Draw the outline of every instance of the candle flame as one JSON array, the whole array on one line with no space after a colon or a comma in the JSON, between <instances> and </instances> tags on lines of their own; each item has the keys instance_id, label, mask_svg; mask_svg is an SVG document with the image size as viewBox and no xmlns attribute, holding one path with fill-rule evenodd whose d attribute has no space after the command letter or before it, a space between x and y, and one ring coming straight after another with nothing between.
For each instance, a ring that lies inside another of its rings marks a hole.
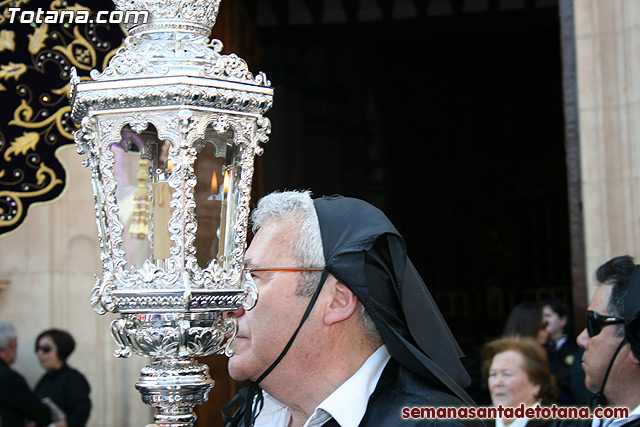
<instances>
[{"instance_id":1,"label":"candle flame","mask_svg":"<svg viewBox=\"0 0 640 427\"><path fill-rule=\"evenodd\" d=\"M214 172L213 171L211 182L211 190L213 194L216 194L218 189L217 176L218 175Z\"/></svg>"},{"instance_id":2,"label":"candle flame","mask_svg":"<svg viewBox=\"0 0 640 427\"><path fill-rule=\"evenodd\" d=\"M224 174L223 187L223 191L226 197L226 195L227 195L230 183L230 175L228 170L225 170Z\"/></svg>"},{"instance_id":3,"label":"candle flame","mask_svg":"<svg viewBox=\"0 0 640 427\"><path fill-rule=\"evenodd\" d=\"M167 169L169 172L173 169L174 165L172 161L169 159L167 159Z\"/></svg>"}]
</instances>

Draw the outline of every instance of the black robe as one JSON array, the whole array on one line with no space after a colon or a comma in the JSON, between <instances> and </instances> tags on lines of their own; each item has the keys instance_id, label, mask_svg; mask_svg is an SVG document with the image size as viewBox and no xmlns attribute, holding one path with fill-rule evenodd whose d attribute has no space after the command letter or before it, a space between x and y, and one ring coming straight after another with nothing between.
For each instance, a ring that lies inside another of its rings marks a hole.
<instances>
[{"instance_id":1,"label":"black robe","mask_svg":"<svg viewBox=\"0 0 640 427\"><path fill-rule=\"evenodd\" d=\"M374 391L370 397L366 412L359 427L376 427L383 426L387 427L420 426L483 426L481 421L473 420L441 419L419 419L403 418L403 408L442 407L457 407L468 406L465 402L454 396L449 391L437 387L431 382L415 374L398 364L394 359L390 359L382 374Z\"/></svg>"},{"instance_id":2,"label":"black robe","mask_svg":"<svg viewBox=\"0 0 640 427\"><path fill-rule=\"evenodd\" d=\"M3 427L24 427L26 419L34 421L39 427L48 425L51 421L51 416L48 407L40 402L36 396L31 391L23 377L11 368L4 360L0 359L0 425Z\"/></svg>"},{"instance_id":3,"label":"black robe","mask_svg":"<svg viewBox=\"0 0 640 427\"><path fill-rule=\"evenodd\" d=\"M36 386L35 391L36 395L41 398L48 397L65 413L68 427L84 427L89 417L91 406L91 402L89 397L90 387L86 379L83 374L65 364L61 369L48 371L40 380Z\"/></svg>"},{"instance_id":4,"label":"black robe","mask_svg":"<svg viewBox=\"0 0 640 427\"><path fill-rule=\"evenodd\" d=\"M579 348L574 338L569 337L558 350L553 344L546 347L550 367L552 374L556 377L556 382L559 392L557 403L561 405L580 405L588 403L594 395L585 386L585 375L580 363L584 350Z\"/></svg>"}]
</instances>

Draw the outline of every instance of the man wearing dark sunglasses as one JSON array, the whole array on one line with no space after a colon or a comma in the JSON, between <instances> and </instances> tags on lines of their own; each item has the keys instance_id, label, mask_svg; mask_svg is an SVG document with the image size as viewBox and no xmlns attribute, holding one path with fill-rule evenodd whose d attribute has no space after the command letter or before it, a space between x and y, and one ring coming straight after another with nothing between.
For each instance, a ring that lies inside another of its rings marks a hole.
<instances>
[{"instance_id":1,"label":"man wearing dark sunglasses","mask_svg":"<svg viewBox=\"0 0 640 427\"><path fill-rule=\"evenodd\" d=\"M577 338L578 344L585 349L582 362L587 388L596 393L594 404L603 406L628 408L630 413L628 418L609 420L596 419L587 423L594 426L619 427L640 426L640 266L635 264L630 256L620 256L610 260L598 268L596 275L599 284L589 305L586 315L587 326Z\"/></svg>"},{"instance_id":2,"label":"man wearing dark sunglasses","mask_svg":"<svg viewBox=\"0 0 640 427\"><path fill-rule=\"evenodd\" d=\"M259 289L259 300L251 311L237 310L238 334L231 347L235 353L229 361L229 373L234 379L252 381L225 408L225 420L232 426L300 427L304 425L342 427L439 425L445 421L451 426L462 425L456 420L421 419L408 421L402 418L402 407L473 406L464 389L470 380L460 361L461 352L422 280L408 258L402 237L382 212L364 201L336 196L312 200L308 192L285 192L272 194L262 199L252 217L256 234L246 253L247 280L253 281Z\"/></svg>"},{"instance_id":3,"label":"man wearing dark sunglasses","mask_svg":"<svg viewBox=\"0 0 640 427\"><path fill-rule=\"evenodd\" d=\"M24 378L9 366L15 361L17 353L17 338L15 329L12 324L0 319L0 427L24 427L28 421L33 421L37 427L50 425L51 421L50 409L36 397L29 388Z\"/></svg>"}]
</instances>

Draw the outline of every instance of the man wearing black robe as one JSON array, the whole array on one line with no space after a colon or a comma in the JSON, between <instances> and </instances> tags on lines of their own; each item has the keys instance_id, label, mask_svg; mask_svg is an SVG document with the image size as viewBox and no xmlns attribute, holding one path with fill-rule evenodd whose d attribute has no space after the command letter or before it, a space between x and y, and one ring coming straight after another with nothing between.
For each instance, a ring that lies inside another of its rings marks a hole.
<instances>
[{"instance_id":1,"label":"man wearing black robe","mask_svg":"<svg viewBox=\"0 0 640 427\"><path fill-rule=\"evenodd\" d=\"M0 427L24 427L27 421L34 421L37 426L47 426L51 421L51 416L49 408L38 400L29 388L24 378L9 366L15 361L17 350L17 340L15 330L9 322L0 319Z\"/></svg>"},{"instance_id":2,"label":"man wearing black robe","mask_svg":"<svg viewBox=\"0 0 640 427\"><path fill-rule=\"evenodd\" d=\"M225 408L225 418L229 426L301 426L306 425L343 426L366 426L461 425L460 419L411 419L411 408L474 406L464 389L469 383L469 378L460 361L462 353L425 285L407 256L404 240L382 211L363 201L336 196L312 200L308 192L273 193L262 199L252 217L256 234L245 256L249 277L259 288L259 299L253 311L237 311L238 337L231 347L236 354L229 361L229 373L235 379L252 381ZM228 415L239 405L233 416Z\"/></svg>"}]
</instances>

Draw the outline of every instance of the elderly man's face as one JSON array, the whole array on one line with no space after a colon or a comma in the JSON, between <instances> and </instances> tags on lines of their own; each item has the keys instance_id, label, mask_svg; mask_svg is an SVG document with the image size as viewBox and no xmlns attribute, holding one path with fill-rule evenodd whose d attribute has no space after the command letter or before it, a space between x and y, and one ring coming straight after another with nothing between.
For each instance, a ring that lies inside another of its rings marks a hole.
<instances>
[{"instance_id":1,"label":"elderly man's face","mask_svg":"<svg viewBox=\"0 0 640 427\"><path fill-rule=\"evenodd\" d=\"M236 380L256 380L277 358L296 329L309 302L309 298L295 295L300 276L299 272L258 272L252 274L259 291L259 298L255 307L247 312L241 309L236 314L238 321L238 335L231 347L235 353L229 360L228 368L230 376ZM300 267L295 259L290 254L290 236L286 224L270 219L256 234L245 255L247 268L293 268ZM292 347L275 371L289 369L301 359L300 351L304 351L304 331L301 331Z\"/></svg>"},{"instance_id":2,"label":"elderly man's face","mask_svg":"<svg viewBox=\"0 0 640 427\"><path fill-rule=\"evenodd\" d=\"M582 367L585 372L585 384L588 389L594 392L600 391L609 364L617 348L622 340L622 337L616 335L616 325L608 325L602 327L601 332L590 338L585 328L578 337L577 341L579 345L585 349L582 360ZM612 286L606 285L600 285L595 292L590 304L587 310L592 310L602 315L611 315L608 305L611 296ZM607 381L607 385L615 384L620 375L624 375L623 368L625 356L627 352L623 349L618 356Z\"/></svg>"}]
</instances>

